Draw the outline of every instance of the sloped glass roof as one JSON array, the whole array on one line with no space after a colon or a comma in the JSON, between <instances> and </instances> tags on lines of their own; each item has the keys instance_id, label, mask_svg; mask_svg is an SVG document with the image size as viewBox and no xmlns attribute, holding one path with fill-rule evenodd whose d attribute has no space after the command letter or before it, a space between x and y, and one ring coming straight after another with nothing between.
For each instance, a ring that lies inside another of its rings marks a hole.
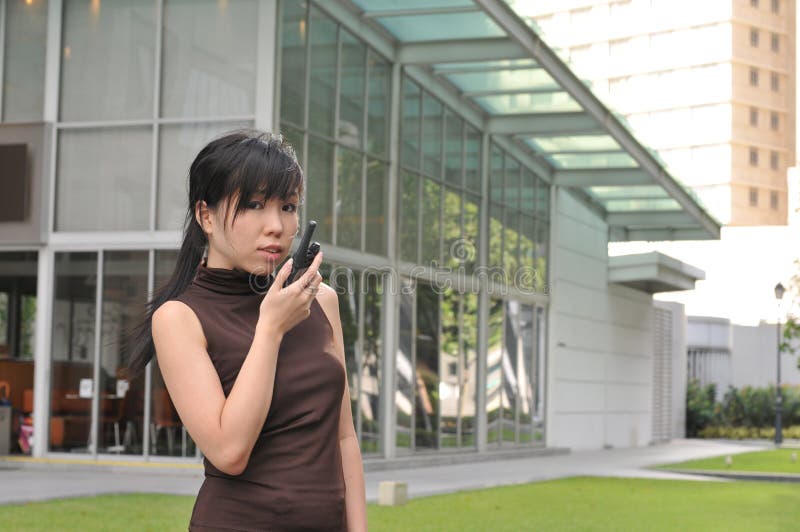
<instances>
[{"instance_id":1,"label":"sloped glass roof","mask_svg":"<svg viewBox=\"0 0 800 532\"><path fill-rule=\"evenodd\" d=\"M625 119L594 95L589 83L577 78L558 51L548 46L531 20L521 18L507 2L496 0L335 0L359 11L362 20L395 39L394 48L401 64L427 72L455 97L453 106L457 108L467 102L482 115L482 129L494 137L505 137L547 166L551 183L580 190L581 196L604 209L612 240L703 239L719 239L720 223L707 212L692 191L674 178L659 155L638 140ZM403 54L413 46L413 54Z\"/></svg>"}]
</instances>

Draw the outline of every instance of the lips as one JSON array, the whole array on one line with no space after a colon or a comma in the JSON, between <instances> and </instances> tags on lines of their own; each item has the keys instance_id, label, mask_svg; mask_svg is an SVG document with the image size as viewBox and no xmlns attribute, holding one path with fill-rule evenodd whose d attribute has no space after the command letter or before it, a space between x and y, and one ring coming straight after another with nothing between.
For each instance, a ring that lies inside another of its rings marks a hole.
<instances>
[{"instance_id":1,"label":"lips","mask_svg":"<svg viewBox=\"0 0 800 532\"><path fill-rule=\"evenodd\" d=\"M277 261L282 258L282 254L283 248L278 245L269 245L258 248L259 251L266 260L271 261Z\"/></svg>"}]
</instances>

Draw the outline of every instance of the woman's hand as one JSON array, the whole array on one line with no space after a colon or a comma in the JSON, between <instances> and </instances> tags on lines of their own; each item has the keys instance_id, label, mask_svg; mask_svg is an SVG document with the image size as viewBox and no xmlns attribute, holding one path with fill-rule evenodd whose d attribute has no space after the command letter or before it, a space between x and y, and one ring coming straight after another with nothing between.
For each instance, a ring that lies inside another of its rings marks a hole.
<instances>
[{"instance_id":1,"label":"woman's hand","mask_svg":"<svg viewBox=\"0 0 800 532\"><path fill-rule=\"evenodd\" d=\"M311 302L316 296L322 277L318 270L321 263L323 254L319 252L304 274L285 288L283 286L291 270L291 260L286 261L278 273L260 306L260 312L259 321L276 334L283 335L309 316Z\"/></svg>"}]
</instances>

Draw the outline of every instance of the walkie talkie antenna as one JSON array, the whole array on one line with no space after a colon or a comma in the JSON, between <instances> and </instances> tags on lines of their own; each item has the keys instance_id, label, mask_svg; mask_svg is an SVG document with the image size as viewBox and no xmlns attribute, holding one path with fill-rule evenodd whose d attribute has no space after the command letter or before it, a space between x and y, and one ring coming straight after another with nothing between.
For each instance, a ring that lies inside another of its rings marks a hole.
<instances>
[{"instance_id":1,"label":"walkie talkie antenna","mask_svg":"<svg viewBox=\"0 0 800 532\"><path fill-rule=\"evenodd\" d=\"M283 287L290 285L299 271L308 268L317 252L309 254L309 247L311 244L311 239L317 224L315 220L310 220L307 225L306 229L296 250L292 257L292 269ZM319 247L317 243L316 250L318 251Z\"/></svg>"}]
</instances>

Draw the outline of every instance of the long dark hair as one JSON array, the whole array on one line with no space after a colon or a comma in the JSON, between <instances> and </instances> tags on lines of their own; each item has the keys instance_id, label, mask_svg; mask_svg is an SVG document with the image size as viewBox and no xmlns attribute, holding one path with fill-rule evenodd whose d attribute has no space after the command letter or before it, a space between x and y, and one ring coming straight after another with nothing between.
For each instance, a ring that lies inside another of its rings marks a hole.
<instances>
[{"instance_id":1,"label":"long dark hair","mask_svg":"<svg viewBox=\"0 0 800 532\"><path fill-rule=\"evenodd\" d=\"M145 304L141 319L122 343L131 349L126 375L130 381L138 376L155 354L151 325L152 315L163 303L180 295L194 279L207 245L207 237L194 215L197 202L205 201L209 208L215 208L222 202L229 202L238 192L238 199L231 223L243 211L254 194L263 193L268 201L272 197L288 200L295 191L303 198L304 176L293 149L281 135L248 129L233 131L214 139L201 149L189 168L189 185L188 204L183 231L183 239L174 270L168 282L156 290L151 300Z\"/></svg>"}]
</instances>

